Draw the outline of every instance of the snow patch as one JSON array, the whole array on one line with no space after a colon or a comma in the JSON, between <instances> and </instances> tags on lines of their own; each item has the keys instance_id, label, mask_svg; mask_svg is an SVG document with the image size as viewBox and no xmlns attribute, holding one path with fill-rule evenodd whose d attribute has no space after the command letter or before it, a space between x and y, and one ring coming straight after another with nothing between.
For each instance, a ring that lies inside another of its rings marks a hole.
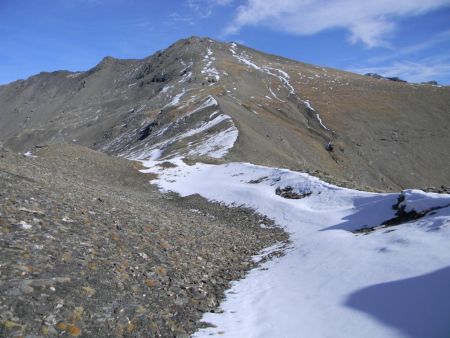
<instances>
[{"instance_id":1,"label":"snow patch","mask_svg":"<svg viewBox=\"0 0 450 338\"><path fill-rule=\"evenodd\" d=\"M268 87L270 94L276 99L281 102L285 102L285 101L280 99L273 91L271 87Z\"/></svg>"},{"instance_id":2,"label":"snow patch","mask_svg":"<svg viewBox=\"0 0 450 338\"><path fill-rule=\"evenodd\" d=\"M329 128L325 126L319 114L317 113L316 112L316 117L322 127L327 130L331 130Z\"/></svg>"},{"instance_id":3,"label":"snow patch","mask_svg":"<svg viewBox=\"0 0 450 338\"><path fill-rule=\"evenodd\" d=\"M399 205L400 208L404 208L404 212L410 212L412 211L421 212L437 208L445 207L450 205L450 195L433 193L426 193L420 190L412 189L410 190L405 190L402 192L402 196L404 199Z\"/></svg>"},{"instance_id":4,"label":"snow patch","mask_svg":"<svg viewBox=\"0 0 450 338\"><path fill-rule=\"evenodd\" d=\"M323 122L319 114L320 113L316 113L315 115L319 123L325 130L330 131L330 130ZM309 101L310 100L303 100L303 102L307 108L311 110L311 111L315 111L315 110L311 105Z\"/></svg>"},{"instance_id":5,"label":"snow patch","mask_svg":"<svg viewBox=\"0 0 450 338\"><path fill-rule=\"evenodd\" d=\"M37 156L33 155L31 151L28 151L24 153L23 154L24 157L33 158L37 158Z\"/></svg>"},{"instance_id":6,"label":"snow patch","mask_svg":"<svg viewBox=\"0 0 450 338\"><path fill-rule=\"evenodd\" d=\"M366 226L376 226L395 216L394 206L400 194L378 194L336 187L311 176L283 169L271 168L243 163L232 163L220 165L197 164L189 166L180 159L173 159L178 167L164 169L145 162L149 168L143 172L155 172L159 174L156 182L162 191L174 191L183 196L198 193L208 199L231 205L245 205L274 220L289 232L292 244L285 256L263 263L263 269L254 269L242 280L233 283L221 305L222 313L205 313L203 320L216 326L198 330L193 337L207 337L218 334L224 337L295 337L302 336L315 338L330 337L344 338L353 337L444 337L449 331L448 313L450 309L448 287L450 252L447 247L450 240L450 207L439 209L421 219L389 228L379 229L367 235L353 234L353 230ZM449 195L439 195L415 191L405 191L405 205L421 209L448 203ZM275 193L276 189L288 187L298 193L307 191L311 193L308 197L296 200L281 197Z\"/></svg>"},{"instance_id":7,"label":"snow patch","mask_svg":"<svg viewBox=\"0 0 450 338\"><path fill-rule=\"evenodd\" d=\"M32 225L28 223L27 223L24 221L20 221L18 225L24 229L24 230L28 230L32 228Z\"/></svg>"},{"instance_id":8,"label":"snow patch","mask_svg":"<svg viewBox=\"0 0 450 338\"><path fill-rule=\"evenodd\" d=\"M230 48L230 51L235 58L240 62L246 64L247 66L277 78L288 90L290 94L295 94L295 88L291 85L290 81L290 77L288 73L280 69L267 66L260 66L255 63L245 51L238 52L235 45Z\"/></svg>"},{"instance_id":9,"label":"snow patch","mask_svg":"<svg viewBox=\"0 0 450 338\"><path fill-rule=\"evenodd\" d=\"M311 105L309 101L310 100L305 100L302 102L304 102L307 108L313 111L315 111L315 110Z\"/></svg>"},{"instance_id":10,"label":"snow patch","mask_svg":"<svg viewBox=\"0 0 450 338\"><path fill-rule=\"evenodd\" d=\"M167 85L165 86L164 86L160 93L164 93L163 94L168 92L170 89L174 87L174 85Z\"/></svg>"},{"instance_id":11,"label":"snow patch","mask_svg":"<svg viewBox=\"0 0 450 338\"><path fill-rule=\"evenodd\" d=\"M213 79L217 82L220 78L220 74L218 70L212 65L215 60L215 57L213 57L213 53L210 47L207 47L206 53L203 59L205 63L205 65L201 71L201 73L205 75L208 79L212 78ZM213 84L212 82L211 85Z\"/></svg>"},{"instance_id":12,"label":"snow patch","mask_svg":"<svg viewBox=\"0 0 450 338\"><path fill-rule=\"evenodd\" d=\"M192 72L190 71L186 73L182 76L182 78L177 82L180 83L184 83L189 81L192 77Z\"/></svg>"},{"instance_id":13,"label":"snow patch","mask_svg":"<svg viewBox=\"0 0 450 338\"><path fill-rule=\"evenodd\" d=\"M83 73L81 72L75 72L77 73L70 74L65 77L67 78L75 78L81 75Z\"/></svg>"},{"instance_id":14,"label":"snow patch","mask_svg":"<svg viewBox=\"0 0 450 338\"><path fill-rule=\"evenodd\" d=\"M163 107L164 108L177 105L179 102L181 98L185 93L186 92L185 88L183 88L181 93L178 94L174 96L170 102Z\"/></svg>"},{"instance_id":15,"label":"snow patch","mask_svg":"<svg viewBox=\"0 0 450 338\"><path fill-rule=\"evenodd\" d=\"M285 243L277 243L269 247L265 248L258 253L258 254L253 256L252 259L253 262L258 263L272 254L276 252L283 251L284 251ZM266 226L261 226L264 227Z\"/></svg>"},{"instance_id":16,"label":"snow patch","mask_svg":"<svg viewBox=\"0 0 450 338\"><path fill-rule=\"evenodd\" d=\"M183 150L189 155L206 156L217 158L224 157L233 146L238 136L238 130L229 115L221 114L219 110L215 110L209 117L209 121L202 121L192 128L167 139L145 147L144 149L140 146L138 150L126 152L120 155L130 159L137 160L142 160L155 161L159 159L163 156L164 150L177 142L196 136L197 138L189 142L189 146ZM196 108L183 115L157 132L154 137L161 137L170 128L174 127L194 114L210 107L214 107L218 106L216 99L210 95ZM169 158L178 156L178 153L167 155Z\"/></svg>"}]
</instances>

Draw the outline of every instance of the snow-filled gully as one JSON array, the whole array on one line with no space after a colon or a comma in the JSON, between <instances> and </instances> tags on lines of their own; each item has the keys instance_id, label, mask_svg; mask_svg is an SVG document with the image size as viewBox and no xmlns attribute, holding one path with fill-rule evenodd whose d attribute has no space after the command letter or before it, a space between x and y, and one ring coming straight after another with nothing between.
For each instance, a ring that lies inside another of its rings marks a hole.
<instances>
[{"instance_id":1,"label":"snow-filled gully","mask_svg":"<svg viewBox=\"0 0 450 338\"><path fill-rule=\"evenodd\" d=\"M450 221L450 207L438 209L417 220L397 226L377 230L365 235L351 232L365 226L376 226L393 217L395 212L392 207L397 201L399 194L377 194L336 187L309 175L281 169L258 166L245 163L234 163L219 165L199 164L188 166L179 157L171 160L177 167L164 169L155 161L145 161L146 171L158 173L160 177L155 181L163 191L176 191L183 196L198 193L208 199L230 204L244 204L273 219L290 233L292 244L285 256L264 263L262 267L251 271L246 278L233 284L221 306L223 313L205 313L203 320L212 323L214 327L200 330L193 337L209 337L216 334L226 337L403 337L450 337ZM404 209L413 208L417 211L450 204L450 196L413 191L405 191ZM276 187L288 187L299 193L311 195L302 199L287 199L275 194Z\"/></svg>"}]
</instances>

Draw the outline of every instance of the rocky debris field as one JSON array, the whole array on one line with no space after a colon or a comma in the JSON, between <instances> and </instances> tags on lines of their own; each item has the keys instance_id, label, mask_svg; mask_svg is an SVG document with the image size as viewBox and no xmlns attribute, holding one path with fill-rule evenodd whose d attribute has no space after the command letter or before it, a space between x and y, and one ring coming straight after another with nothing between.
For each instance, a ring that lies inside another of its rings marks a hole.
<instances>
[{"instance_id":1,"label":"rocky debris field","mask_svg":"<svg viewBox=\"0 0 450 338\"><path fill-rule=\"evenodd\" d=\"M139 172L140 163L113 157L77 146L54 145L38 149L26 157L0 148L0 337L80 336L85 337L187 337L198 327L207 324L198 322L204 312L215 311L230 281L242 278L249 269L255 266L251 257L262 249L277 242L287 241L287 234L268 220L246 209L230 208L209 202L198 196L182 198L174 194L161 194L148 181L153 177Z\"/></svg>"}]
</instances>

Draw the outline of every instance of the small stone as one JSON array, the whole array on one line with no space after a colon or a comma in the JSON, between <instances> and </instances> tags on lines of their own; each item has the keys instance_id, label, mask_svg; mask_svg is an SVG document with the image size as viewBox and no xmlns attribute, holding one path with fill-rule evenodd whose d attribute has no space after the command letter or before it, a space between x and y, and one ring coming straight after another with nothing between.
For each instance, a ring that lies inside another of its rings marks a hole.
<instances>
[{"instance_id":1,"label":"small stone","mask_svg":"<svg viewBox=\"0 0 450 338\"><path fill-rule=\"evenodd\" d=\"M157 285L157 281L152 279L147 279L145 282L146 285L151 288L155 287Z\"/></svg>"},{"instance_id":2,"label":"small stone","mask_svg":"<svg viewBox=\"0 0 450 338\"><path fill-rule=\"evenodd\" d=\"M19 226L26 230L28 230L32 228L32 225L28 223L27 223L24 221L20 221L18 225Z\"/></svg>"},{"instance_id":3,"label":"small stone","mask_svg":"<svg viewBox=\"0 0 450 338\"><path fill-rule=\"evenodd\" d=\"M52 326L51 325L47 325L42 327L41 331L44 336L53 336L58 334L57 330Z\"/></svg>"},{"instance_id":4,"label":"small stone","mask_svg":"<svg viewBox=\"0 0 450 338\"><path fill-rule=\"evenodd\" d=\"M184 298L179 298L175 300L174 303L175 305L182 306L188 303L188 300Z\"/></svg>"},{"instance_id":5,"label":"small stone","mask_svg":"<svg viewBox=\"0 0 450 338\"><path fill-rule=\"evenodd\" d=\"M167 272L167 269L163 266L156 266L154 269L155 272L160 276L165 276Z\"/></svg>"},{"instance_id":6,"label":"small stone","mask_svg":"<svg viewBox=\"0 0 450 338\"><path fill-rule=\"evenodd\" d=\"M86 287L82 287L83 292L89 297L93 296L96 292L96 290L89 286L84 286Z\"/></svg>"},{"instance_id":7,"label":"small stone","mask_svg":"<svg viewBox=\"0 0 450 338\"><path fill-rule=\"evenodd\" d=\"M84 312L84 308L80 306L78 307L76 307L73 312L71 317L71 321L74 323L80 321L82 319Z\"/></svg>"},{"instance_id":8,"label":"small stone","mask_svg":"<svg viewBox=\"0 0 450 338\"><path fill-rule=\"evenodd\" d=\"M18 211L21 211L34 214L45 215L45 214L42 210L36 209L30 209L22 207L18 209L20 210Z\"/></svg>"},{"instance_id":9,"label":"small stone","mask_svg":"<svg viewBox=\"0 0 450 338\"><path fill-rule=\"evenodd\" d=\"M79 336L81 333L81 329L75 325L63 322L59 322L61 323L58 323L57 328L62 331L66 331L68 333L72 336Z\"/></svg>"},{"instance_id":10,"label":"small stone","mask_svg":"<svg viewBox=\"0 0 450 338\"><path fill-rule=\"evenodd\" d=\"M2 322L3 327L7 329L12 329L16 328L21 327L21 325L17 323L10 320L6 320Z\"/></svg>"},{"instance_id":11,"label":"small stone","mask_svg":"<svg viewBox=\"0 0 450 338\"><path fill-rule=\"evenodd\" d=\"M143 258L144 259L148 259L148 255L146 253L142 252L143 253L139 253L139 256Z\"/></svg>"},{"instance_id":12,"label":"small stone","mask_svg":"<svg viewBox=\"0 0 450 338\"><path fill-rule=\"evenodd\" d=\"M56 325L57 322L55 314L48 314L48 315L44 317L44 320L45 324L50 325Z\"/></svg>"}]
</instances>

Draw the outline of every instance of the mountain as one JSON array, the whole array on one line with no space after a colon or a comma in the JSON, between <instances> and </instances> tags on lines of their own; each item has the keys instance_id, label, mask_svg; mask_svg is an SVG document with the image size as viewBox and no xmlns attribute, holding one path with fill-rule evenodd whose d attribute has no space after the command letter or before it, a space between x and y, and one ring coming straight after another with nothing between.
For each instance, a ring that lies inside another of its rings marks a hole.
<instances>
[{"instance_id":1,"label":"mountain","mask_svg":"<svg viewBox=\"0 0 450 338\"><path fill-rule=\"evenodd\" d=\"M339 337L449 337L450 300L448 289L450 253L449 126L450 88L431 84L413 84L372 75L364 76L306 64L262 53L235 43L224 43L194 36L142 60L119 60L108 56L90 71L43 73L0 87L0 326L0 337L191 337ZM408 188L427 187L429 192Z\"/></svg>"},{"instance_id":2,"label":"mountain","mask_svg":"<svg viewBox=\"0 0 450 338\"><path fill-rule=\"evenodd\" d=\"M260 52L236 43L221 43L208 38L191 37L180 41L142 60L123 60L107 57L92 69L82 72L60 71L35 75L0 87L0 142L15 151L26 152L40 145L63 142L78 144L110 154L136 159L161 159L184 155L197 159L220 162L241 161L308 172L341 185L376 190L434 187L448 184L450 180L450 133L450 88L426 84L414 84L385 80L307 64Z\"/></svg>"}]
</instances>

